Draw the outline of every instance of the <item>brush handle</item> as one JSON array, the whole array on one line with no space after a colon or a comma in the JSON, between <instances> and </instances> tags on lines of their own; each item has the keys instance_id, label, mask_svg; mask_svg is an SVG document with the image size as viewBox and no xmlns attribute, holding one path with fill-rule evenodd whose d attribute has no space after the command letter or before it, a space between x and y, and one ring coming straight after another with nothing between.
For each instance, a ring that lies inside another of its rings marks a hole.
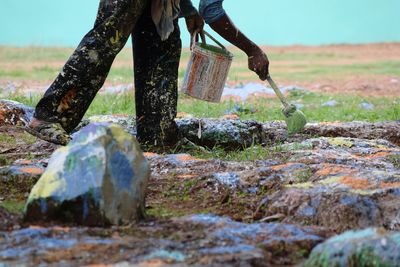
<instances>
[{"instance_id":1,"label":"brush handle","mask_svg":"<svg viewBox=\"0 0 400 267\"><path fill-rule=\"evenodd\" d=\"M279 88L273 80L269 74L268 74L266 79L267 79L268 82L273 89L280 100L285 108L291 107L290 106L282 93Z\"/></svg>"}]
</instances>

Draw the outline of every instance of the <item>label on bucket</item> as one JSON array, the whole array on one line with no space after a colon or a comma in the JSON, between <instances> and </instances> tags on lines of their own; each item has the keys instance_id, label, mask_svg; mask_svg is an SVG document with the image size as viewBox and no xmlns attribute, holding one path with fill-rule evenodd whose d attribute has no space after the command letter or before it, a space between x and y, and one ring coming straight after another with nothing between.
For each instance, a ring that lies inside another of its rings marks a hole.
<instances>
[{"instance_id":1,"label":"label on bucket","mask_svg":"<svg viewBox=\"0 0 400 267\"><path fill-rule=\"evenodd\" d=\"M229 51L214 46L203 44L196 44L196 45L192 52L188 65L182 87L182 92L195 98L216 103L220 102L224 87L227 79L233 56Z\"/></svg>"}]
</instances>

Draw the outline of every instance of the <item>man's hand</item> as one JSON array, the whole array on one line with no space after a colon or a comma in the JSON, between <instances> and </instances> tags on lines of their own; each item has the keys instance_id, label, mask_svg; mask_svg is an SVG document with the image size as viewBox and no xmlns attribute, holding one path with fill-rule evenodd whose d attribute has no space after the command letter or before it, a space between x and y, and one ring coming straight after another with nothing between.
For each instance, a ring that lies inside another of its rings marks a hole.
<instances>
[{"instance_id":1,"label":"man's hand","mask_svg":"<svg viewBox=\"0 0 400 267\"><path fill-rule=\"evenodd\" d=\"M204 25L204 21L202 17L201 17L199 13L196 13L196 14L186 17L185 17L187 28L189 32L192 37L191 40L191 46L189 47L192 47L193 43L193 36L198 33L202 33Z\"/></svg>"},{"instance_id":2,"label":"man's hand","mask_svg":"<svg viewBox=\"0 0 400 267\"><path fill-rule=\"evenodd\" d=\"M257 47L256 49L249 54L248 59L248 65L249 69L255 72L256 72L260 79L264 81L267 77L269 73L269 61L267 56L261 49Z\"/></svg>"}]
</instances>

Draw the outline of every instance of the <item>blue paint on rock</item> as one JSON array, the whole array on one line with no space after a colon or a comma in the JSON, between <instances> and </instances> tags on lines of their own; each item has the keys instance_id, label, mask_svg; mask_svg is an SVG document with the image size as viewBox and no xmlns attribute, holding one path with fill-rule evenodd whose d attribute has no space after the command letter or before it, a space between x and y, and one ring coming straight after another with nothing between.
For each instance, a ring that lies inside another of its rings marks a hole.
<instances>
[{"instance_id":1,"label":"blue paint on rock","mask_svg":"<svg viewBox=\"0 0 400 267\"><path fill-rule=\"evenodd\" d=\"M109 162L109 167L112 177L114 177L113 181L117 182L116 183L116 188L117 186L118 190L125 189L129 190L130 186L131 186L132 180L135 174L131 167L130 168L131 165L127 158L124 154L119 151L118 151L114 153L113 153Z\"/></svg>"}]
</instances>

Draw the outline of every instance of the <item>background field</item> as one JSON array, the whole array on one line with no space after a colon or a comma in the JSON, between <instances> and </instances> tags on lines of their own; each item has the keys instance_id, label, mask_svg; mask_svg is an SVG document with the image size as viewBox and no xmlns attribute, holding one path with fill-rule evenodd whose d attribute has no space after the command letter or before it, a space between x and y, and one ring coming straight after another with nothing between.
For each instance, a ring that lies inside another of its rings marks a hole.
<instances>
[{"instance_id":1,"label":"background field","mask_svg":"<svg viewBox=\"0 0 400 267\"><path fill-rule=\"evenodd\" d=\"M299 46L281 47L264 47L270 58L272 75L282 85L293 85L305 87L307 92L296 92L289 95L292 102L304 105L303 109L311 121L341 121L364 120L374 121L385 120L400 120L400 43L389 43L387 44L359 45L338 45L314 47ZM69 48L53 48L33 47L19 48L2 46L0 50L0 90L9 97L33 106L56 76L73 50ZM282 119L279 102L271 97L251 100L244 103L226 102L219 104L211 104L195 100L181 95L179 105L179 111L202 117L219 117L234 111L243 119L254 119L261 120ZM98 95L87 115L100 114L134 114L133 91L124 94ZM128 86L133 80L131 48L126 48L117 57L104 87ZM230 48L235 57L228 79L228 86L233 87L252 82L261 82L256 75L248 70L246 55L234 48ZM188 49L183 50L179 75L181 82L190 53ZM322 106L328 100L336 100L336 107ZM370 110L360 107L362 103L373 104L374 108Z\"/></svg>"}]
</instances>

